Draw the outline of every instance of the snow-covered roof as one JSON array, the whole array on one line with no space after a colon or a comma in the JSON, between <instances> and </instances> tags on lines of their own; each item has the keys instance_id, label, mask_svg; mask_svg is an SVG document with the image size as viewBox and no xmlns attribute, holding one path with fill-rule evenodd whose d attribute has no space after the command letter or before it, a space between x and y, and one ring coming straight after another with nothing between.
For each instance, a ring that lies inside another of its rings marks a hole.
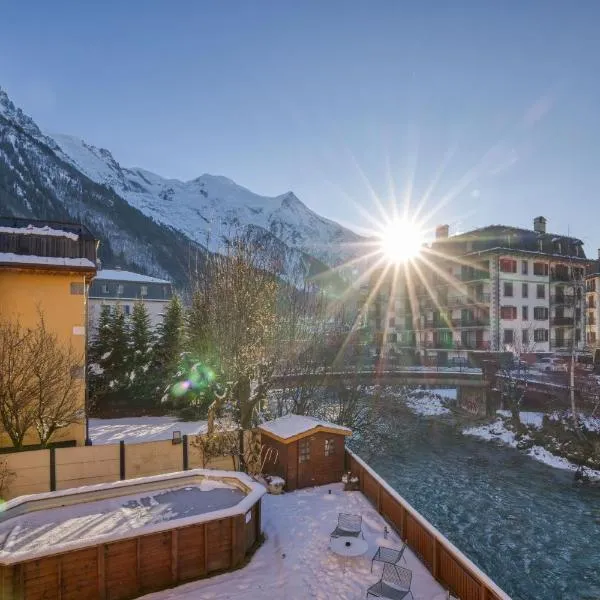
<instances>
[{"instance_id":1,"label":"snow-covered roof","mask_svg":"<svg viewBox=\"0 0 600 600\"><path fill-rule=\"evenodd\" d=\"M153 283L170 284L170 281L128 271L117 269L102 269L97 272L96 280L113 280L144 283Z\"/></svg>"},{"instance_id":2,"label":"snow-covered roof","mask_svg":"<svg viewBox=\"0 0 600 600\"><path fill-rule=\"evenodd\" d=\"M35 235L55 237L65 237L75 241L79 240L79 235L75 233L63 230L51 228L50 226L37 227L30 224L26 227L14 227L0 226L0 233L5 233L25 235Z\"/></svg>"},{"instance_id":3,"label":"snow-covered roof","mask_svg":"<svg viewBox=\"0 0 600 600\"><path fill-rule=\"evenodd\" d=\"M344 435L351 435L352 433L350 429L336 424L308 416L290 414L268 422L259 425L259 429L283 440L288 440L296 437L316 429L320 429L338 433Z\"/></svg>"},{"instance_id":4,"label":"snow-covered roof","mask_svg":"<svg viewBox=\"0 0 600 600\"><path fill-rule=\"evenodd\" d=\"M46 257L30 255L23 255L12 253L6 253L0 252L0 264L5 263L9 263L17 265L33 265L54 266L80 268L96 269L96 265L90 260L85 258Z\"/></svg>"}]
</instances>

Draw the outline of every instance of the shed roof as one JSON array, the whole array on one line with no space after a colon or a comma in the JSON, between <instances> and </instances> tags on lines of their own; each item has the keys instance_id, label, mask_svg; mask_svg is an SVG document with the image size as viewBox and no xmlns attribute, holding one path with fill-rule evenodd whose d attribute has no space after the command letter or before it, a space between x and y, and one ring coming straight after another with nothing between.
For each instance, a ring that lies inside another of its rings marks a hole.
<instances>
[{"instance_id":1,"label":"shed roof","mask_svg":"<svg viewBox=\"0 0 600 600\"><path fill-rule=\"evenodd\" d=\"M321 431L347 436L351 435L352 431L345 427L309 416L291 414L259 425L259 429L263 432L285 443L289 443L297 439L316 432Z\"/></svg>"}]
</instances>

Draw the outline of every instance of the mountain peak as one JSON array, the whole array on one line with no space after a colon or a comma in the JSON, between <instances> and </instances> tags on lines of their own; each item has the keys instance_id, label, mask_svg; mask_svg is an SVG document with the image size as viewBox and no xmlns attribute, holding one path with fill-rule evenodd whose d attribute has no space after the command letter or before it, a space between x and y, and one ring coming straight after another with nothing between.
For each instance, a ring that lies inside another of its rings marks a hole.
<instances>
[{"instance_id":1,"label":"mountain peak","mask_svg":"<svg viewBox=\"0 0 600 600\"><path fill-rule=\"evenodd\" d=\"M38 138L43 137L41 132L33 120L20 109L15 106L4 89L0 87L0 115L22 129L28 134Z\"/></svg>"}]
</instances>

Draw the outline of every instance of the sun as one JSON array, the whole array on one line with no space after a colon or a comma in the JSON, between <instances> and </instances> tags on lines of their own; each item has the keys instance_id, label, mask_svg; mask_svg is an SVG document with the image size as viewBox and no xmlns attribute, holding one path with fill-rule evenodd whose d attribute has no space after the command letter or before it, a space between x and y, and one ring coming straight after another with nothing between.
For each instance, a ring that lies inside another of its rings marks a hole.
<instances>
[{"instance_id":1,"label":"sun","mask_svg":"<svg viewBox=\"0 0 600 600\"><path fill-rule=\"evenodd\" d=\"M390 261L396 263L400 263L408 261L417 257L420 253L425 241L424 233L417 224L407 220L396 220L386 226L384 230L379 234L381 250L385 257Z\"/></svg>"}]
</instances>

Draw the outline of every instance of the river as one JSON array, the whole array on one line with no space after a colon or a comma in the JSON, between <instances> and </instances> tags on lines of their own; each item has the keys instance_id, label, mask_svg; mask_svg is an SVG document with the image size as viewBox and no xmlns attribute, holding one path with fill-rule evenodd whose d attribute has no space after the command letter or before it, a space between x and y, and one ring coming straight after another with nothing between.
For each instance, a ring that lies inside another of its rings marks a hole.
<instances>
[{"instance_id":1,"label":"river","mask_svg":"<svg viewBox=\"0 0 600 600\"><path fill-rule=\"evenodd\" d=\"M600 600L600 488L573 484L573 473L546 466L513 449L461 435L461 425L454 416L422 417L407 410L398 426L398 432L382 455L368 457L368 461L375 470L515 600ZM361 448L358 444L354 449L361 455Z\"/></svg>"}]
</instances>

